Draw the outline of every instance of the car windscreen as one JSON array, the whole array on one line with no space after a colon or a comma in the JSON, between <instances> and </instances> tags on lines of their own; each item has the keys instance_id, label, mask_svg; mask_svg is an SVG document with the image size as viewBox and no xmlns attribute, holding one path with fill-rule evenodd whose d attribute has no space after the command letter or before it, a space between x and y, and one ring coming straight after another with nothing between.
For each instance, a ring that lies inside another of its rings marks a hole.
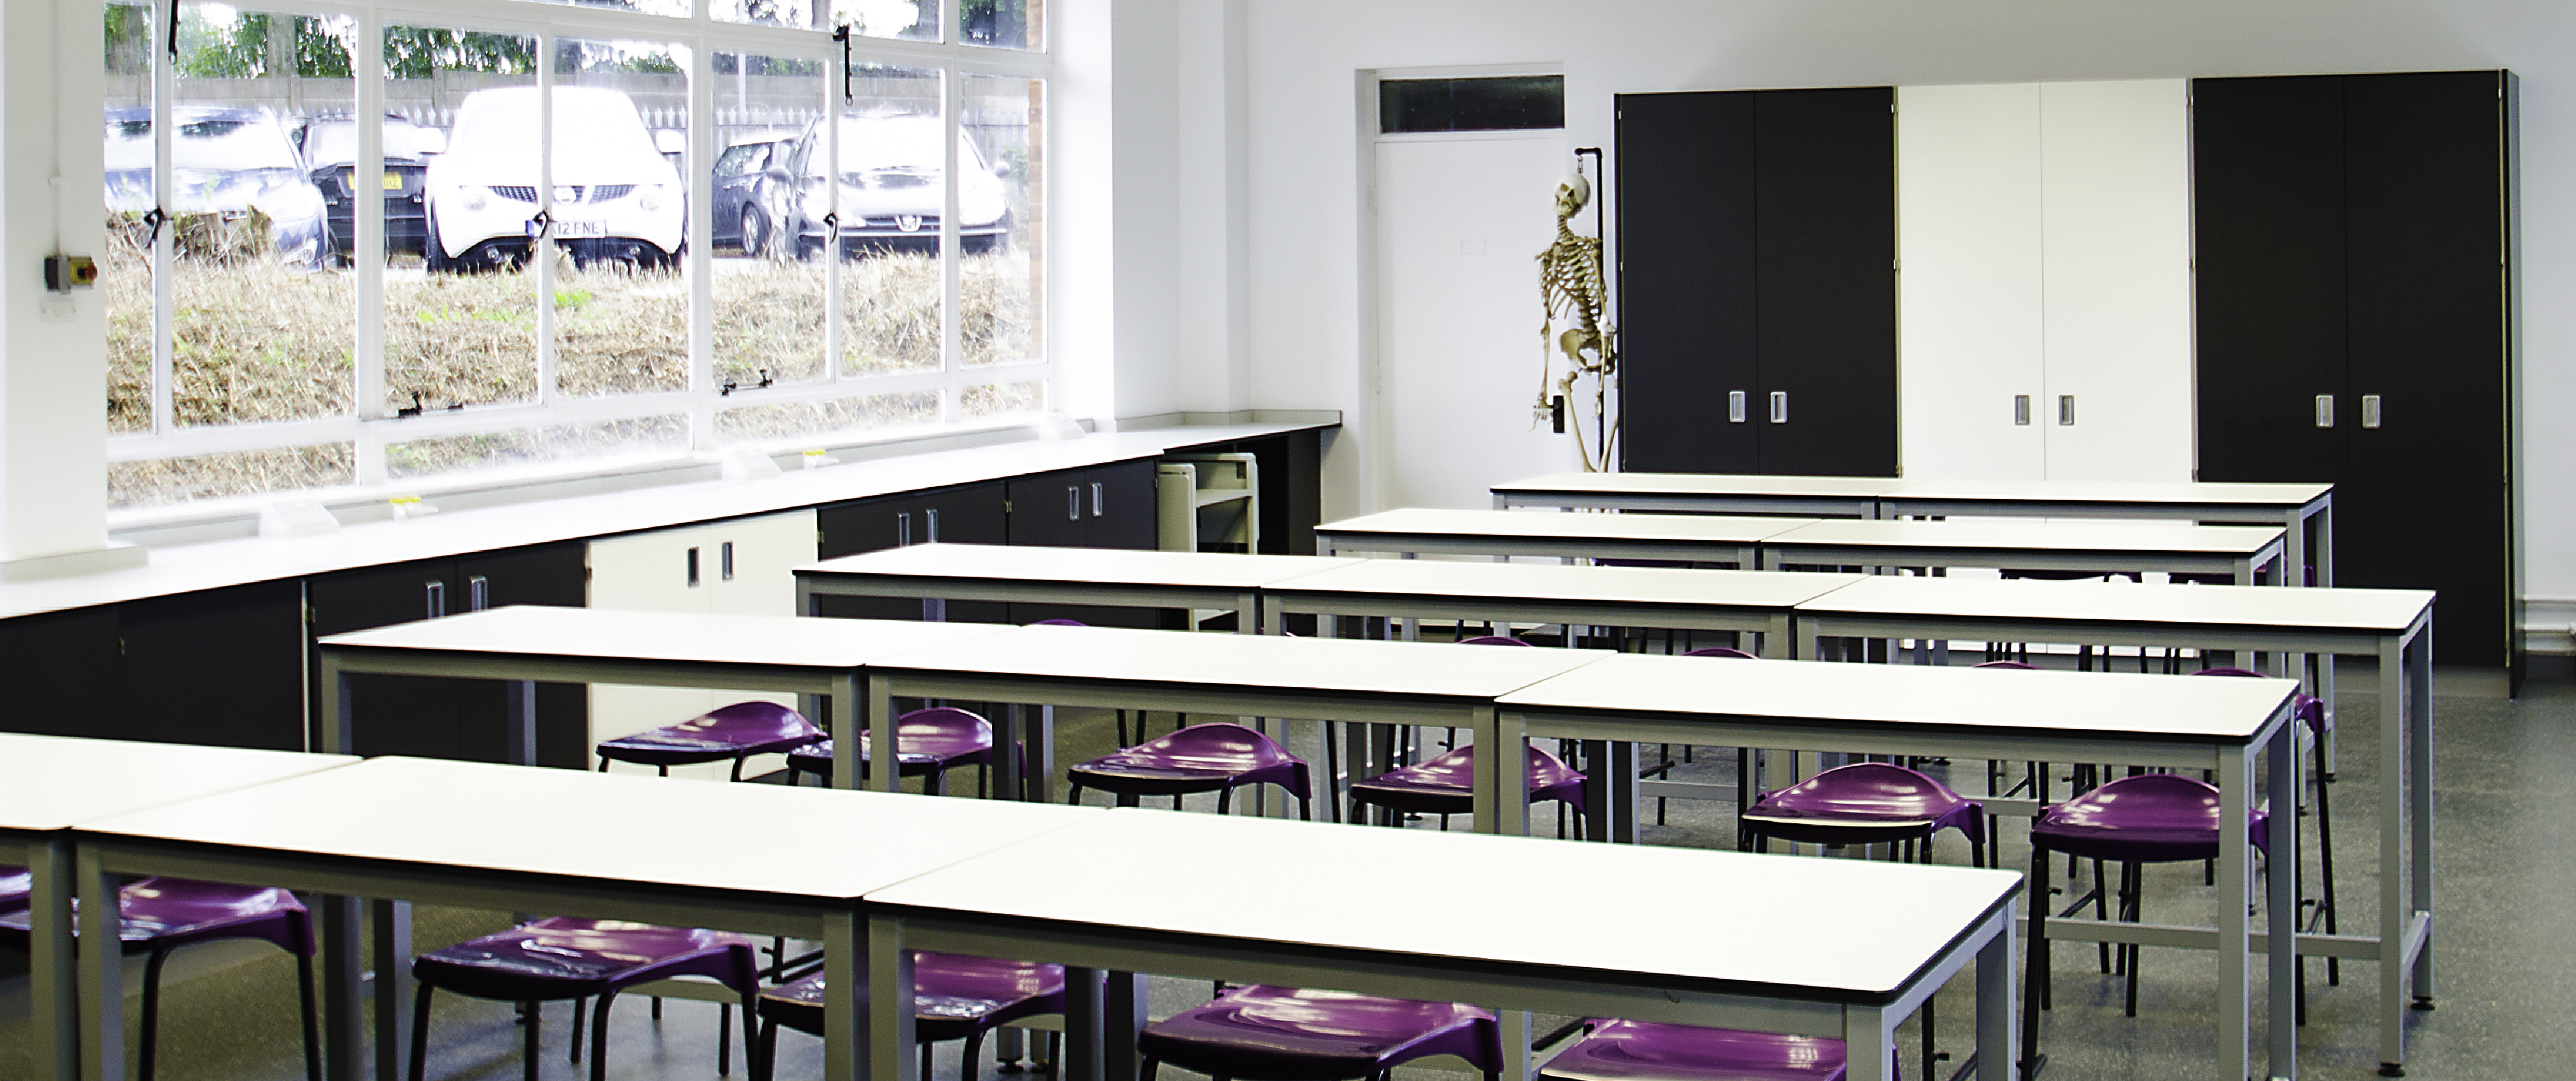
<instances>
[{"instance_id":1,"label":"car windscreen","mask_svg":"<svg viewBox=\"0 0 2576 1081\"><path fill-rule=\"evenodd\" d=\"M940 124L933 118L899 118L891 119L843 119L840 128L841 172L870 172L893 169L903 169L936 174L943 167ZM814 176L829 175L829 156L820 145L808 159L807 172ZM972 153L961 146L961 154Z\"/></svg>"},{"instance_id":2,"label":"car windscreen","mask_svg":"<svg viewBox=\"0 0 2576 1081\"><path fill-rule=\"evenodd\" d=\"M294 151L278 128L263 117L202 117L190 119L183 116L177 123L172 157L176 168L224 171L297 167ZM147 117L106 123L105 167L110 171L148 169L153 165L152 125Z\"/></svg>"},{"instance_id":3,"label":"car windscreen","mask_svg":"<svg viewBox=\"0 0 2576 1081\"><path fill-rule=\"evenodd\" d=\"M554 132L556 160L655 153L650 135L632 105L622 96L558 93L555 98ZM538 145L542 132L533 94L486 102L468 111L455 128L450 148L452 153L514 155Z\"/></svg>"}]
</instances>

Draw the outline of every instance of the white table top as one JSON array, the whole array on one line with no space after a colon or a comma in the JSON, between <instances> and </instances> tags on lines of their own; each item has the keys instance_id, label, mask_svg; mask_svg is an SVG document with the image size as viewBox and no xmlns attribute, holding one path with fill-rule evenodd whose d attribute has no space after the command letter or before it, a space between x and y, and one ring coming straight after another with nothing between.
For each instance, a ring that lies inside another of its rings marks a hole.
<instances>
[{"instance_id":1,"label":"white table top","mask_svg":"<svg viewBox=\"0 0 2576 1081\"><path fill-rule=\"evenodd\" d=\"M2245 556L2254 554L2282 540L2284 529L2270 526L2200 526L2177 522L2052 521L2039 519L1983 519L1970 521L1878 520L1822 520L1766 538L1768 545L1814 545L1956 549L2022 549L2036 551L2181 552Z\"/></svg>"},{"instance_id":2,"label":"white table top","mask_svg":"<svg viewBox=\"0 0 2576 1081\"><path fill-rule=\"evenodd\" d=\"M324 637L320 645L513 655L852 669L908 650L1002 634L1011 629L1002 625L634 611L541 606L513 606Z\"/></svg>"},{"instance_id":3,"label":"white table top","mask_svg":"<svg viewBox=\"0 0 2576 1081\"><path fill-rule=\"evenodd\" d=\"M1887 494L1888 498L2028 502L2183 504L2235 504L2289 507L2301 506L2332 491L2332 484L2318 483L2150 482L2126 481L1928 480L1910 483Z\"/></svg>"},{"instance_id":4,"label":"white table top","mask_svg":"<svg viewBox=\"0 0 2576 1081\"><path fill-rule=\"evenodd\" d=\"M1868 498L1901 488L1912 482L1897 478L1704 474L1682 473L1602 473L1568 472L1540 476L1491 486L1493 492L1553 492L1619 494L1802 496Z\"/></svg>"},{"instance_id":5,"label":"white table top","mask_svg":"<svg viewBox=\"0 0 2576 1081\"><path fill-rule=\"evenodd\" d=\"M0 733L0 829L59 830L84 821L179 802L290 777L347 766L359 760L350 756Z\"/></svg>"},{"instance_id":6,"label":"white table top","mask_svg":"<svg viewBox=\"0 0 2576 1081\"><path fill-rule=\"evenodd\" d=\"M1862 575L1624 567L1580 567L1537 564L1380 560L1351 560L1351 565L1270 584L1270 592L1286 595L1311 592L1519 599L1607 603L1718 605L1769 608L1791 606L1865 579Z\"/></svg>"},{"instance_id":7,"label":"white table top","mask_svg":"<svg viewBox=\"0 0 2576 1081\"><path fill-rule=\"evenodd\" d=\"M1508 537L1680 541L1750 544L1817 521L1813 519L1741 516L1556 513L1552 512L1413 508L1385 511L1314 526L1318 535L1441 535L1463 537Z\"/></svg>"},{"instance_id":8,"label":"white table top","mask_svg":"<svg viewBox=\"0 0 2576 1081\"><path fill-rule=\"evenodd\" d=\"M1798 605L1801 612L1896 616L2034 619L2104 622L2139 622L2397 633L2408 627L2436 599L2432 591L2335 588L2283 589L2256 586L2146 585L2127 583L1980 580L1953 578L1871 576Z\"/></svg>"},{"instance_id":9,"label":"white table top","mask_svg":"<svg viewBox=\"0 0 2576 1081\"><path fill-rule=\"evenodd\" d=\"M816 577L863 573L923 577L999 579L1250 590L1275 582L1362 560L1309 556L1260 555L1060 547L921 544L866 553L799 566L796 574Z\"/></svg>"},{"instance_id":10,"label":"white table top","mask_svg":"<svg viewBox=\"0 0 2576 1081\"><path fill-rule=\"evenodd\" d=\"M1780 719L1984 729L2071 732L2193 741L2243 742L2261 731L2276 708L2298 689L2297 681L1876 664L1698 658L1620 653L1500 697L1503 710L1569 711L1590 714L1694 714L1727 719Z\"/></svg>"},{"instance_id":11,"label":"white table top","mask_svg":"<svg viewBox=\"0 0 2576 1081\"><path fill-rule=\"evenodd\" d=\"M83 832L324 856L805 897L848 899L977 853L1099 817L1097 808L703 781L402 758L379 758L349 767L148 811L79 823Z\"/></svg>"},{"instance_id":12,"label":"white table top","mask_svg":"<svg viewBox=\"0 0 2576 1081\"><path fill-rule=\"evenodd\" d=\"M1774 985L1856 995L1889 994L2020 886L2014 872L1629 845L1583 845L1540 839L1124 809L1035 841L998 849L867 895L871 903L1285 944L1683 979ZM1498 904L1389 904L1388 882L1395 878L1497 898ZM1186 874L1123 874L1160 861L1187 866ZM1084 883L1081 889L1029 889L1030 882ZM1651 889L1604 890L1606 883L1654 883Z\"/></svg>"},{"instance_id":13,"label":"white table top","mask_svg":"<svg viewBox=\"0 0 2576 1081\"><path fill-rule=\"evenodd\" d=\"M927 648L881 661L879 667L940 672L1332 692L1490 698L1609 656L1607 651L1303 638L1262 635L1175 634L1163 631L1030 625L969 642Z\"/></svg>"}]
</instances>

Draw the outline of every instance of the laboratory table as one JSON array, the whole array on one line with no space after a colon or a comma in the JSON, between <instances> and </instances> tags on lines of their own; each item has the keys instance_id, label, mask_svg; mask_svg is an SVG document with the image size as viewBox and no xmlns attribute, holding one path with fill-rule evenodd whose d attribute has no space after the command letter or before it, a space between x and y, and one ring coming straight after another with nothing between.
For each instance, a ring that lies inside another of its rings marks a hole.
<instances>
[{"instance_id":1,"label":"laboratory table","mask_svg":"<svg viewBox=\"0 0 2576 1081\"><path fill-rule=\"evenodd\" d=\"M2332 586L2332 484L2321 483L1967 480L1915 482L1880 496L1880 517L2015 517L2151 519L2220 524L2276 525L2285 531L2287 563L2293 568L2314 565L2317 585ZM2304 584L2307 576L2293 571L2290 584ZM2311 524L2316 532L2312 549L2308 534Z\"/></svg>"},{"instance_id":2,"label":"laboratory table","mask_svg":"<svg viewBox=\"0 0 2576 1081\"><path fill-rule=\"evenodd\" d=\"M2256 807L2256 758L2273 778L2297 778L2291 681L1755 660L1716 665L1693 658L1623 654L1533 684L1497 699L1493 734L1478 730L1477 744L1517 747L1542 737L1775 748L1936 757L2107 763L2214 772L2222 807L2217 897L2248 897L2252 871L2247 814ZM2250 1077L2250 918L2243 907L2222 903L2220 925L2214 929L2050 919L2049 937L2217 949L2220 967L2219 1077ZM2271 1078L2295 1077L2296 829L2270 830L2267 954ZM1487 767L1517 755L1478 755L1476 815L1478 829L1518 835L1525 827L1525 772Z\"/></svg>"},{"instance_id":3,"label":"laboratory table","mask_svg":"<svg viewBox=\"0 0 2576 1081\"><path fill-rule=\"evenodd\" d=\"M631 611L539 606L512 606L326 637L319 640L323 750L338 751L352 747L353 723L348 677L356 673L508 680L513 764L533 764L535 682L602 683L785 692L833 702L826 729L837 733L858 712L861 668L887 655L1001 634L1009 628L994 625ZM833 787L857 788L858 770L834 770ZM889 731L877 733L878 746L892 745ZM898 771L882 770L889 789Z\"/></svg>"},{"instance_id":4,"label":"laboratory table","mask_svg":"<svg viewBox=\"0 0 2576 1081\"><path fill-rule=\"evenodd\" d=\"M2236 526L2203 526L2163 522L2127 522L1835 520L1812 523L1767 537L1760 542L1764 569L1778 570L1791 565L1954 568L1971 567L2100 573L2172 572L2230 574L2238 584L2252 584L2255 570L2280 564L2285 549L2282 529Z\"/></svg>"},{"instance_id":5,"label":"laboratory table","mask_svg":"<svg viewBox=\"0 0 2576 1081\"><path fill-rule=\"evenodd\" d=\"M961 858L1101 817L1097 809L692 781L404 758L384 758L145 811L82 821L78 828L80 895L92 905L114 897L119 874L157 874L265 884L332 895L321 906L331 1081L365 1079L369 1047L362 1012L358 898L373 899L375 1078L402 1077L412 1011L408 904L418 902L613 919L820 940L832 986L862 987L861 896ZM80 1011L110 1032L122 1032L122 968L113 950L84 958ZM849 1081L861 1077L856 995L829 1002L826 1077ZM123 1081L121 1063L88 1058L87 1081Z\"/></svg>"},{"instance_id":6,"label":"laboratory table","mask_svg":"<svg viewBox=\"0 0 2576 1081\"><path fill-rule=\"evenodd\" d=\"M1319 549L1331 554L1358 552L1620 559L1638 559L1732 564L1741 569L1755 568L1759 542L1812 521L1798 518L1673 515L1552 514L1502 511L1410 508L1386 511L1314 526Z\"/></svg>"},{"instance_id":7,"label":"laboratory table","mask_svg":"<svg viewBox=\"0 0 2576 1081\"><path fill-rule=\"evenodd\" d=\"M1874 577L1800 604L1797 621L1802 635L2057 642L2269 651L2295 656L2366 656L2377 661L2380 709L2379 768L2380 928L2376 936L2329 936L2316 940L2314 952L2381 962L2379 1021L2382 1063L2403 1063L2404 1017L2410 1003L2428 1004L2432 995L2433 860L2432 592L2415 590L2295 589L2193 586L2101 586L2097 584ZM2333 665L2330 659L2309 669L2311 689L2333 709Z\"/></svg>"},{"instance_id":8,"label":"laboratory table","mask_svg":"<svg viewBox=\"0 0 2576 1081\"><path fill-rule=\"evenodd\" d=\"M2014 898L2024 890L2020 875L1988 870L1626 846L1601 846L1455 833L1304 824L1254 818L1120 810L1038 839L989 851L867 896L871 1002L872 1081L918 1081L908 960L916 948L1060 962L1068 967L1067 1077L1074 1081L1132 1081L1144 1003L1139 972L1483 1005L1500 1014L1507 1081L1528 1078L1529 1011L1782 1032L1847 1040L1852 1081L1892 1079L1895 1027L1973 960L1976 974L1976 1078L2003 1081L2013 1066ZM1389 883L1398 879L1455 889L1471 903L1390 904ZM1167 862L1171 873L1115 874L1115 870ZM1655 888L1604 892L1602 883L1655 883Z\"/></svg>"},{"instance_id":9,"label":"laboratory table","mask_svg":"<svg viewBox=\"0 0 2576 1081\"><path fill-rule=\"evenodd\" d=\"M1229 609L1238 612L1237 631L1248 633L1256 630L1257 591L1269 583L1359 561L1305 556L1233 554L1063 547L921 544L843 557L796 568L798 614L819 615L814 598L822 596L863 596L923 599L925 619L944 619L944 601L994 601L1150 608Z\"/></svg>"},{"instance_id":10,"label":"laboratory table","mask_svg":"<svg viewBox=\"0 0 2576 1081\"><path fill-rule=\"evenodd\" d=\"M348 765L357 759L334 755L0 733L0 846L0 862L23 862L30 876L30 992L36 1077L72 1081L84 1062L106 1062L108 1077L121 1081L124 1044L123 1026L101 1026L96 1015L75 1011L74 886L76 875L73 828L83 822ZM122 959L118 951L96 951L106 957Z\"/></svg>"},{"instance_id":11,"label":"laboratory table","mask_svg":"<svg viewBox=\"0 0 2576 1081\"><path fill-rule=\"evenodd\" d=\"M1792 476L1626 472L1615 473L1569 472L1542 476L1491 486L1494 509L1524 507L1709 513L1713 514L1877 518L1879 496L1911 483L1899 478Z\"/></svg>"},{"instance_id":12,"label":"laboratory table","mask_svg":"<svg viewBox=\"0 0 2576 1081\"><path fill-rule=\"evenodd\" d=\"M1791 613L1796 605L1862 579L1857 575L1421 561L1365 560L1268 585L1262 592L1263 626L1275 633L1287 615L1374 616L1501 623L1526 622L1744 632L1761 635L1764 655L1787 657L1792 648Z\"/></svg>"}]
</instances>

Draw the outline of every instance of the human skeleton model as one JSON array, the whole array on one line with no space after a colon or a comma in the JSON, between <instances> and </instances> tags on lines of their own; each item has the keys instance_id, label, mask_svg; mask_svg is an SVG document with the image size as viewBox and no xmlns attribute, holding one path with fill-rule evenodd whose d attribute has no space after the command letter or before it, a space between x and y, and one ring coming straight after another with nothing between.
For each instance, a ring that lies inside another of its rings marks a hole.
<instances>
[{"instance_id":1,"label":"human skeleton model","mask_svg":"<svg viewBox=\"0 0 2576 1081\"><path fill-rule=\"evenodd\" d=\"M1551 394L1572 400L1576 383L1586 375L1592 378L1596 447L1585 442L1579 415L1570 419L1586 472L1607 470L1617 434L1607 415L1607 393L1618 372L1617 331L1606 320L1608 297L1604 281L1601 239L1574 234L1567 223L1588 204L1591 196L1590 184L1579 171L1558 185L1555 195L1556 239L1538 255L1544 312L1540 337L1564 357L1565 370L1558 376L1556 358L1548 355L1543 362L1541 383L1534 409L1535 422L1544 423L1552 420ZM1554 324L1571 316L1577 325L1555 334Z\"/></svg>"}]
</instances>

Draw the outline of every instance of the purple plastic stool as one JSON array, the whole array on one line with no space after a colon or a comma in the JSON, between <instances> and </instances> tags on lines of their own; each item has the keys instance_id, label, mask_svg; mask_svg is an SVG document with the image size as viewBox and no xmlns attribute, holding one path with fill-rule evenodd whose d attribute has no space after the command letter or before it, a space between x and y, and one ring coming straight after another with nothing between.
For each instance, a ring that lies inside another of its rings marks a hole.
<instances>
[{"instance_id":1,"label":"purple plastic stool","mask_svg":"<svg viewBox=\"0 0 2576 1081\"><path fill-rule=\"evenodd\" d=\"M1846 1076L1846 1046L1843 1040L1616 1019L1587 1021L1588 1035L1541 1067L1537 1076L1552 1081L1839 1081Z\"/></svg>"},{"instance_id":2,"label":"purple plastic stool","mask_svg":"<svg viewBox=\"0 0 2576 1081\"><path fill-rule=\"evenodd\" d=\"M2220 856L2221 793L2215 786L2180 774L2146 773L2113 780L2068 801L2047 808L2031 825L2033 880L2042 880L2050 851L2121 864L2118 920L2138 923L2145 863L2206 861ZM2037 893L2029 907L2026 988L2023 1003L2024 1076L2033 1072L2041 1057L2036 1050L2038 1011L2049 1008L2050 988L2045 893ZM2116 952L2127 977L2126 1015L2136 1017L2138 946L2121 943ZM2268 815L2258 810L2249 813L2249 839L2258 850L2268 850ZM2098 879L2093 893L2075 900L2061 915L2071 913L2089 901L2100 907L2103 889Z\"/></svg>"},{"instance_id":3,"label":"purple plastic stool","mask_svg":"<svg viewBox=\"0 0 2576 1081\"><path fill-rule=\"evenodd\" d=\"M1450 815L1471 813L1475 746L1469 745L1425 761L1352 784L1353 820L1358 820L1357 804L1381 807L1400 814L1426 813L1440 815L1441 829L1446 830ZM1537 746L1526 747L1528 802L1555 801L1581 810L1581 794L1587 778Z\"/></svg>"},{"instance_id":4,"label":"purple plastic stool","mask_svg":"<svg viewBox=\"0 0 2576 1081\"><path fill-rule=\"evenodd\" d=\"M1140 1081L1153 1081L1163 1061L1218 1078L1246 1081L1332 1081L1382 1077L1396 1065L1432 1055L1448 1054L1467 1059L1491 1081L1498 1076L1504 1056L1496 1017L1488 1010L1461 1004L1411 1001L1338 992L1253 985L1230 990L1209 1003L1144 1028L1137 1043L1144 1060Z\"/></svg>"},{"instance_id":5,"label":"purple plastic stool","mask_svg":"<svg viewBox=\"0 0 2576 1081\"><path fill-rule=\"evenodd\" d=\"M132 881L120 890L120 940L125 951L148 951L142 1006L138 1076L144 1081L154 1078L158 1003L162 970L169 954L184 945L229 939L255 939L269 942L297 956L307 1081L319 1081L322 1075L312 959L315 952L309 911L289 892L278 888L236 885L159 876ZM20 877L14 910L0 916L0 938L22 949L28 947L32 914L27 907L26 880Z\"/></svg>"},{"instance_id":6,"label":"purple plastic stool","mask_svg":"<svg viewBox=\"0 0 2576 1081\"><path fill-rule=\"evenodd\" d=\"M2330 803L2330 775L2326 758L2327 740L2334 730L2333 721L2321 699L2301 691L2293 694L2293 714L2311 733L2317 781L2315 792L2323 897L2317 904L2317 915L2309 920L2307 930L2313 932L2315 923L2321 918L2326 934L2337 934L2337 908ZM2206 676L2269 678L2262 673L2235 667L2213 667L2192 674ZM2339 958L2328 957L2328 985L2340 984ZM2304 965L2304 954L2298 961Z\"/></svg>"},{"instance_id":7,"label":"purple plastic stool","mask_svg":"<svg viewBox=\"0 0 2576 1081\"><path fill-rule=\"evenodd\" d=\"M1530 642L1507 635L1484 635L1457 640L1454 644L1465 645L1504 645L1529 647L1534 645Z\"/></svg>"},{"instance_id":8,"label":"purple plastic stool","mask_svg":"<svg viewBox=\"0 0 2576 1081\"><path fill-rule=\"evenodd\" d=\"M929 794L944 795L947 771L967 765L979 766L978 796L986 791L994 734L990 721L971 711L950 707L937 707L906 712L897 718L898 776L927 776ZM813 774L827 786L834 766L834 740L825 739L788 751L789 780L792 785L804 774ZM872 758L871 733L864 729L859 732L861 775L866 777Z\"/></svg>"},{"instance_id":9,"label":"purple plastic stool","mask_svg":"<svg viewBox=\"0 0 2576 1081\"><path fill-rule=\"evenodd\" d=\"M1692 657L1704 657L1738 659L1757 659L1752 653L1730 647L1705 647L1686 652L1681 656ZM1618 1022L1624 1024L1630 1022Z\"/></svg>"},{"instance_id":10,"label":"purple plastic stool","mask_svg":"<svg viewBox=\"0 0 2576 1081\"><path fill-rule=\"evenodd\" d=\"M1300 802L1300 817L1311 821L1309 765L1260 732L1234 722L1200 724L1073 766L1069 771L1070 803L1077 803L1086 787L1114 793L1118 806L1136 806L1142 796L1172 796L1176 810L1187 793L1218 792L1218 814L1226 813L1235 788L1266 783L1281 786Z\"/></svg>"},{"instance_id":11,"label":"purple plastic stool","mask_svg":"<svg viewBox=\"0 0 2576 1081\"><path fill-rule=\"evenodd\" d=\"M32 877L29 869L21 866L0 865L0 914L29 907L32 891Z\"/></svg>"},{"instance_id":12,"label":"purple plastic stool","mask_svg":"<svg viewBox=\"0 0 2576 1081\"><path fill-rule=\"evenodd\" d=\"M598 997L592 1018L591 1081L605 1081L609 1009L618 993L628 987L676 975L710 976L741 995L746 1008L742 1020L747 1058L751 1057L755 1021L749 1006L759 992L757 965L751 940L732 933L612 921L555 917L537 921L416 957L412 969L417 985L409 1075L412 1081L424 1081L432 990L522 1004L524 1037L523 1072L526 1081L538 1081L540 1002L574 1000L573 1061L579 1061L582 999ZM726 1072L730 1058L731 1004L720 1004L719 1073Z\"/></svg>"},{"instance_id":13,"label":"purple plastic stool","mask_svg":"<svg viewBox=\"0 0 2576 1081\"><path fill-rule=\"evenodd\" d=\"M936 1041L965 1040L961 1081L976 1081L982 1040L989 1031L1025 1017L1064 1013L1065 976L1061 965L999 960L918 950L913 954L916 1037L921 1049L921 1077L926 1081L931 1075L931 1047ZM763 992L759 1001L762 1018L753 1081L770 1081L774 1069L776 1032L780 1026L820 1037L825 1033L825 979L818 973Z\"/></svg>"},{"instance_id":14,"label":"purple plastic stool","mask_svg":"<svg viewBox=\"0 0 2576 1081\"><path fill-rule=\"evenodd\" d=\"M1957 829L1970 840L1973 866L1985 866L1986 838L1983 805L1960 796L1929 775L1891 763L1862 762L1827 770L1791 787L1766 793L1739 818L1743 842L1764 847L1770 838L1829 845L1922 842L1922 863L1930 861L1932 839L1942 829Z\"/></svg>"},{"instance_id":15,"label":"purple plastic stool","mask_svg":"<svg viewBox=\"0 0 2576 1081\"><path fill-rule=\"evenodd\" d=\"M731 780L740 781L744 761L754 755L789 751L822 739L825 733L791 708L763 701L748 701L721 707L689 721L599 742L596 748L601 773L614 761L653 766L665 777L670 767L732 760Z\"/></svg>"}]
</instances>

